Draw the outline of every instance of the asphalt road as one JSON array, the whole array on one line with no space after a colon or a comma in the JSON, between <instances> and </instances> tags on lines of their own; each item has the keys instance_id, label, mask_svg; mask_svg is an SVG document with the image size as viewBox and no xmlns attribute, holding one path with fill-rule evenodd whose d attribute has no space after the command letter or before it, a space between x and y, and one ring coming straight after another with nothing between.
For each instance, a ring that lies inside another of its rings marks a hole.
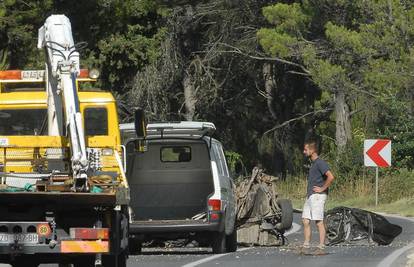
<instances>
[{"instance_id":1,"label":"asphalt road","mask_svg":"<svg viewBox=\"0 0 414 267\"><path fill-rule=\"evenodd\" d=\"M166 249L158 248L144 249L142 255L130 256L128 266L134 267L143 266L155 267L168 266L181 266L185 267L204 266L248 267L253 266L261 267L264 266L288 266L297 267L304 266L308 267L325 266L333 267L338 266L372 267L401 266L407 266L414 267L414 219L406 219L395 217L387 217L390 221L403 227L403 231L401 235L395 239L391 245L387 246L350 246L340 245L327 248L328 255L324 256L307 256L299 255L296 248L301 245L303 240L303 233L300 225L300 214L295 214L295 225L288 235L288 245L281 247L271 247L267 248L261 247L241 247L237 252L217 255L212 254L210 249L206 248L194 248ZM313 238L316 246L317 240L317 233L314 232ZM57 265L48 264L44 264L40 267L53 267ZM411 256L413 265L406 265ZM7 265L0 265L2 267Z\"/></svg>"},{"instance_id":2,"label":"asphalt road","mask_svg":"<svg viewBox=\"0 0 414 267\"><path fill-rule=\"evenodd\" d=\"M148 266L152 267L161 266L182 266L186 267L201 266L227 266L231 267L270 266L288 266L297 267L304 266L309 267L318 266L327 266L331 267L338 266L378 267L393 266L406 266L407 256L414 253L414 219L409 220L395 217L388 217L389 221L403 227L403 231L401 235L395 239L391 245L387 246L350 246L340 245L327 248L328 255L324 256L307 256L299 255L297 247L301 245L303 241L303 236L302 228L288 235L288 244L283 247L275 247L265 248L261 247L249 248L240 248L238 252L221 255L214 255L207 249L176 249L172 250L154 249L149 249L143 250L143 255L133 256L129 259L129 266ZM299 227L300 221L300 215L295 213L295 222ZM317 233L314 226L313 239L317 245Z\"/></svg>"}]
</instances>

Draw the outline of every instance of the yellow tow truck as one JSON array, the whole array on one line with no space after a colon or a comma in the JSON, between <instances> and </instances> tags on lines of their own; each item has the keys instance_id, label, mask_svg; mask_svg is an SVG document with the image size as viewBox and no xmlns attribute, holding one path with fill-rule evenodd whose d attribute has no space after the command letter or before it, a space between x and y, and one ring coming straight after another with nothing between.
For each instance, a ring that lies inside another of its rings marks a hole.
<instances>
[{"instance_id":1,"label":"yellow tow truck","mask_svg":"<svg viewBox=\"0 0 414 267\"><path fill-rule=\"evenodd\" d=\"M50 40L53 33L70 33L70 22L64 15L52 15L46 22L47 28L39 31L39 36L43 34L42 44L48 55L45 70L24 71L20 70L0 71L0 262L9 263L13 266L36 266L44 262L56 262L61 265L74 264L74 266L125 266L128 253L129 189L125 175L124 150L121 144L116 102L111 93L89 88L90 84L97 80L99 73L95 70L79 69L78 46L65 43L65 35ZM52 54L58 54L62 57L56 60ZM69 28L61 29L62 25Z\"/></svg>"}]
</instances>

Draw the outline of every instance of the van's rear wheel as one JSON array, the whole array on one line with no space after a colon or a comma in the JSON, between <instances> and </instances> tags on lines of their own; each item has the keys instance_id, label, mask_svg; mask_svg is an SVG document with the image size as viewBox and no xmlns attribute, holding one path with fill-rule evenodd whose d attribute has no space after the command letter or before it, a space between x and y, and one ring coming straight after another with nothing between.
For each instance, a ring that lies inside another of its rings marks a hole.
<instances>
[{"instance_id":1,"label":"van's rear wheel","mask_svg":"<svg viewBox=\"0 0 414 267\"><path fill-rule=\"evenodd\" d=\"M236 227L234 227L233 232L229 235L226 236L226 251L229 252L235 252L237 249L237 231Z\"/></svg>"},{"instance_id":2,"label":"van's rear wheel","mask_svg":"<svg viewBox=\"0 0 414 267\"><path fill-rule=\"evenodd\" d=\"M14 267L35 267L39 266L39 262L37 262L36 258L32 257L25 257L23 258L17 258L10 263L11 266Z\"/></svg>"},{"instance_id":3,"label":"van's rear wheel","mask_svg":"<svg viewBox=\"0 0 414 267\"><path fill-rule=\"evenodd\" d=\"M118 255L111 255L103 256L103 266L106 267L126 267L127 265L127 257L125 253L121 253Z\"/></svg>"},{"instance_id":4,"label":"van's rear wheel","mask_svg":"<svg viewBox=\"0 0 414 267\"><path fill-rule=\"evenodd\" d=\"M11 266L14 267L36 267L40 265L37 263L33 263L25 261L17 261L19 262L15 262L11 263Z\"/></svg>"},{"instance_id":5,"label":"van's rear wheel","mask_svg":"<svg viewBox=\"0 0 414 267\"><path fill-rule=\"evenodd\" d=\"M72 265L64 263L59 264L58 266L61 267L94 267L95 265L95 255L87 255L83 256L78 256L74 259L76 259Z\"/></svg>"},{"instance_id":6,"label":"van's rear wheel","mask_svg":"<svg viewBox=\"0 0 414 267\"><path fill-rule=\"evenodd\" d=\"M129 241L129 251L130 255L136 255L141 254L142 250L142 241L132 238L130 238Z\"/></svg>"},{"instance_id":7,"label":"van's rear wheel","mask_svg":"<svg viewBox=\"0 0 414 267\"><path fill-rule=\"evenodd\" d=\"M222 232L215 232L212 237L212 242L211 244L213 253L216 254L221 254L226 252L226 236L224 231Z\"/></svg>"}]
</instances>

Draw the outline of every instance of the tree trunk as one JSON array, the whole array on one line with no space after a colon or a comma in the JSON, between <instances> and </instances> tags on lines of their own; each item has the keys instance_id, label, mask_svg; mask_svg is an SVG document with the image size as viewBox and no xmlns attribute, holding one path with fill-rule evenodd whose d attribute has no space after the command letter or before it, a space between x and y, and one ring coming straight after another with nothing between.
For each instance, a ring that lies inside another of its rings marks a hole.
<instances>
[{"instance_id":1,"label":"tree trunk","mask_svg":"<svg viewBox=\"0 0 414 267\"><path fill-rule=\"evenodd\" d=\"M274 174L280 176L282 180L285 180L287 172L290 159L292 154L290 150L291 146L290 137L276 131L273 134L272 146L273 150L270 156L271 163L268 169ZM264 83L266 95L266 100L267 108L270 113L273 120L277 121L286 117L289 117L290 113L288 114L278 114L275 109L275 91L277 88L277 84L275 78L275 64L265 63L263 65L262 72ZM282 133L285 129L281 129Z\"/></svg>"},{"instance_id":2,"label":"tree trunk","mask_svg":"<svg viewBox=\"0 0 414 267\"><path fill-rule=\"evenodd\" d=\"M348 104L346 103L346 99L345 94L343 90L338 90L335 94L335 105L336 127L336 144L339 152L342 152L352 137L351 134L350 113Z\"/></svg>"},{"instance_id":3,"label":"tree trunk","mask_svg":"<svg viewBox=\"0 0 414 267\"><path fill-rule=\"evenodd\" d=\"M277 114L275 110L274 109L274 90L276 87L276 82L274 78L273 71L273 65L269 63L264 63L263 68L263 76L265 87L265 91L267 96L266 101L267 99L267 106L270 113L273 119L277 119Z\"/></svg>"},{"instance_id":4,"label":"tree trunk","mask_svg":"<svg viewBox=\"0 0 414 267\"><path fill-rule=\"evenodd\" d=\"M409 107L410 107L409 110L409 114L412 116L414 116L414 91L412 90L408 93L410 94L409 96L411 100L410 103L411 103Z\"/></svg>"},{"instance_id":5,"label":"tree trunk","mask_svg":"<svg viewBox=\"0 0 414 267\"><path fill-rule=\"evenodd\" d=\"M194 119L195 113L196 98L195 97L195 90L194 81L193 81L191 76L187 70L184 75L183 83L184 97L184 101L186 110L185 117L187 121L191 121Z\"/></svg>"}]
</instances>

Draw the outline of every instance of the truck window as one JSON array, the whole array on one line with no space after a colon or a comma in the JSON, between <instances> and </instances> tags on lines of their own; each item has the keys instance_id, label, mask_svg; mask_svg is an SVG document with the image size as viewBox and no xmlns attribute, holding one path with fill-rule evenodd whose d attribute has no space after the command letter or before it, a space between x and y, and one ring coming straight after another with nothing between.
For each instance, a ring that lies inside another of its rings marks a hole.
<instances>
[{"instance_id":1,"label":"truck window","mask_svg":"<svg viewBox=\"0 0 414 267\"><path fill-rule=\"evenodd\" d=\"M108 113L106 108L104 107L95 107L93 108L86 108L84 111L85 131L85 135L89 136L104 135L108 135Z\"/></svg>"},{"instance_id":2,"label":"truck window","mask_svg":"<svg viewBox=\"0 0 414 267\"><path fill-rule=\"evenodd\" d=\"M0 109L0 135L13 135L17 136L26 135L48 135L47 114L47 109Z\"/></svg>"},{"instance_id":3,"label":"truck window","mask_svg":"<svg viewBox=\"0 0 414 267\"><path fill-rule=\"evenodd\" d=\"M14 92L33 91L46 91L46 86L45 82L21 82L19 83L3 83L2 86L3 86L2 91L7 92Z\"/></svg>"},{"instance_id":4,"label":"truck window","mask_svg":"<svg viewBox=\"0 0 414 267\"><path fill-rule=\"evenodd\" d=\"M162 146L160 156L161 154L161 161L164 162L187 162L191 161L191 149L190 147L182 146L174 146L172 147L163 147Z\"/></svg>"}]
</instances>

